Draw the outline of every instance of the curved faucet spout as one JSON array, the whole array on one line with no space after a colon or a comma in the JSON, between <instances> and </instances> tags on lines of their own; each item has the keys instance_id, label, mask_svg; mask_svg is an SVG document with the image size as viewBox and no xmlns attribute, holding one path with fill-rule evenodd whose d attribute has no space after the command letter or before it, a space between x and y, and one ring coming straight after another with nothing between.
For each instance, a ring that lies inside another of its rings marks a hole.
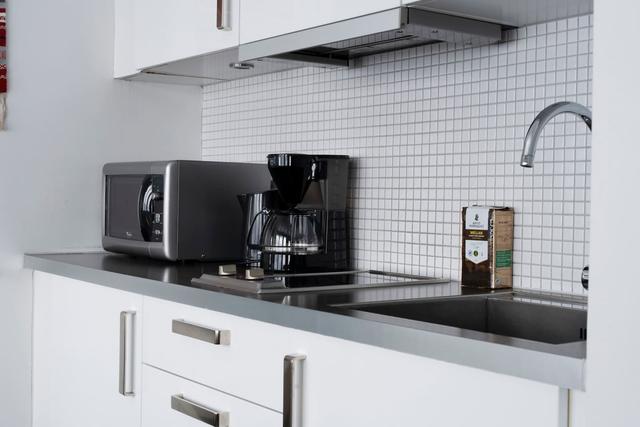
<instances>
[{"instance_id":1,"label":"curved faucet spout","mask_svg":"<svg viewBox=\"0 0 640 427\"><path fill-rule=\"evenodd\" d=\"M556 116L563 113L572 113L582 118L591 131L592 123L591 111L586 107L580 104L573 102L558 102L547 107L538 114L530 126L526 135L520 165L523 167L533 167L536 148L538 140L543 129L548 122Z\"/></svg>"}]
</instances>

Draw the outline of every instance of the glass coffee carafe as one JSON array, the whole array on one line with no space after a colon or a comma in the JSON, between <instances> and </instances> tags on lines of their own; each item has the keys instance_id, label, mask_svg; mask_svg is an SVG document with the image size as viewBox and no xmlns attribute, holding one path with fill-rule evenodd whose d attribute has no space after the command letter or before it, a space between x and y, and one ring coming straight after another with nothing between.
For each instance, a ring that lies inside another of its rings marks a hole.
<instances>
[{"instance_id":1,"label":"glass coffee carafe","mask_svg":"<svg viewBox=\"0 0 640 427\"><path fill-rule=\"evenodd\" d=\"M299 210L294 208L284 211L273 211L268 213L266 222L263 228L261 239L261 251L268 253L302 255L315 254L322 251L324 247L324 211L320 209L313 209Z\"/></svg>"}]
</instances>

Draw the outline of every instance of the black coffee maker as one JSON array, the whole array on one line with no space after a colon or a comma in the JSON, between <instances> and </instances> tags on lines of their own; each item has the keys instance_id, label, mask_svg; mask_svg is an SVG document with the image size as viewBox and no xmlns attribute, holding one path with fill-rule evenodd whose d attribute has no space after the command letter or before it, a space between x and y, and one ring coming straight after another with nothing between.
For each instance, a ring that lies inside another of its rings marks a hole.
<instances>
[{"instance_id":1,"label":"black coffee maker","mask_svg":"<svg viewBox=\"0 0 640 427\"><path fill-rule=\"evenodd\" d=\"M261 253L261 266L267 274L280 273L305 273L342 271L349 268L349 257L347 215L346 211L349 161L348 156L329 155L271 154L267 156L269 172L280 196L277 203L272 206L266 205L261 214L265 217L256 222L263 223L259 245L248 245Z\"/></svg>"}]
</instances>

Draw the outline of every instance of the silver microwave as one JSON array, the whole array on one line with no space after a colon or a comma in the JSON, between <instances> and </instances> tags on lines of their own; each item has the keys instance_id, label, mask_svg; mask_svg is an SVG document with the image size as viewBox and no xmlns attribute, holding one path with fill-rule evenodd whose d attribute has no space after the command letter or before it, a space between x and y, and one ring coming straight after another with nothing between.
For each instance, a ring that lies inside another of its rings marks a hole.
<instances>
[{"instance_id":1,"label":"silver microwave","mask_svg":"<svg viewBox=\"0 0 640 427\"><path fill-rule=\"evenodd\" d=\"M242 255L242 214L237 194L269 190L271 180L266 165L259 164L175 160L150 162L108 163L103 168L103 222L102 245L105 250L166 260L192 260L223 261L240 259Z\"/></svg>"}]
</instances>

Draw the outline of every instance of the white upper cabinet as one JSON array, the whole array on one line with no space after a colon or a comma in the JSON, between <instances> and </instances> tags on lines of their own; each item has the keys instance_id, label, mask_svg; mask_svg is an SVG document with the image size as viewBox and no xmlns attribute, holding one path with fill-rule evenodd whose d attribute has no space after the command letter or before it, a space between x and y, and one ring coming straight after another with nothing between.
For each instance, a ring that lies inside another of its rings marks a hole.
<instances>
[{"instance_id":1,"label":"white upper cabinet","mask_svg":"<svg viewBox=\"0 0 640 427\"><path fill-rule=\"evenodd\" d=\"M114 78L123 78L135 75L138 71L135 66L134 47L134 3L129 0L115 0L114 9L115 16L114 53Z\"/></svg>"},{"instance_id":2,"label":"white upper cabinet","mask_svg":"<svg viewBox=\"0 0 640 427\"><path fill-rule=\"evenodd\" d=\"M243 44L322 25L340 21L401 6L401 0L274 0L269 1L259 0L242 0L240 15L240 43Z\"/></svg>"},{"instance_id":3,"label":"white upper cabinet","mask_svg":"<svg viewBox=\"0 0 640 427\"><path fill-rule=\"evenodd\" d=\"M134 0L134 15L136 68L141 69L182 59L235 47L238 46L239 0L187 0L178 2L167 0ZM217 8L221 6L221 19L218 18Z\"/></svg>"},{"instance_id":4,"label":"white upper cabinet","mask_svg":"<svg viewBox=\"0 0 640 427\"><path fill-rule=\"evenodd\" d=\"M562 0L542 1L520 0L401 0L404 5L423 8L434 11L494 22L517 27L575 16L584 14L593 13L593 0Z\"/></svg>"},{"instance_id":5,"label":"white upper cabinet","mask_svg":"<svg viewBox=\"0 0 640 427\"><path fill-rule=\"evenodd\" d=\"M529 0L264 0L188 0L177 2L166 0L115 0L115 46L114 77L135 80L146 80L199 85L247 77L302 66L302 63L281 60L255 61L265 57L282 55L327 43L396 29L399 24L399 7L406 6L513 26L520 26L593 12L593 0L553 0L549 2L533 2ZM229 65L239 61L246 64L236 64L242 70L230 69ZM333 23L327 36L326 28L317 28ZM306 34L296 33L308 29ZM354 18L362 18L356 21L348 21Z\"/></svg>"}]
</instances>

